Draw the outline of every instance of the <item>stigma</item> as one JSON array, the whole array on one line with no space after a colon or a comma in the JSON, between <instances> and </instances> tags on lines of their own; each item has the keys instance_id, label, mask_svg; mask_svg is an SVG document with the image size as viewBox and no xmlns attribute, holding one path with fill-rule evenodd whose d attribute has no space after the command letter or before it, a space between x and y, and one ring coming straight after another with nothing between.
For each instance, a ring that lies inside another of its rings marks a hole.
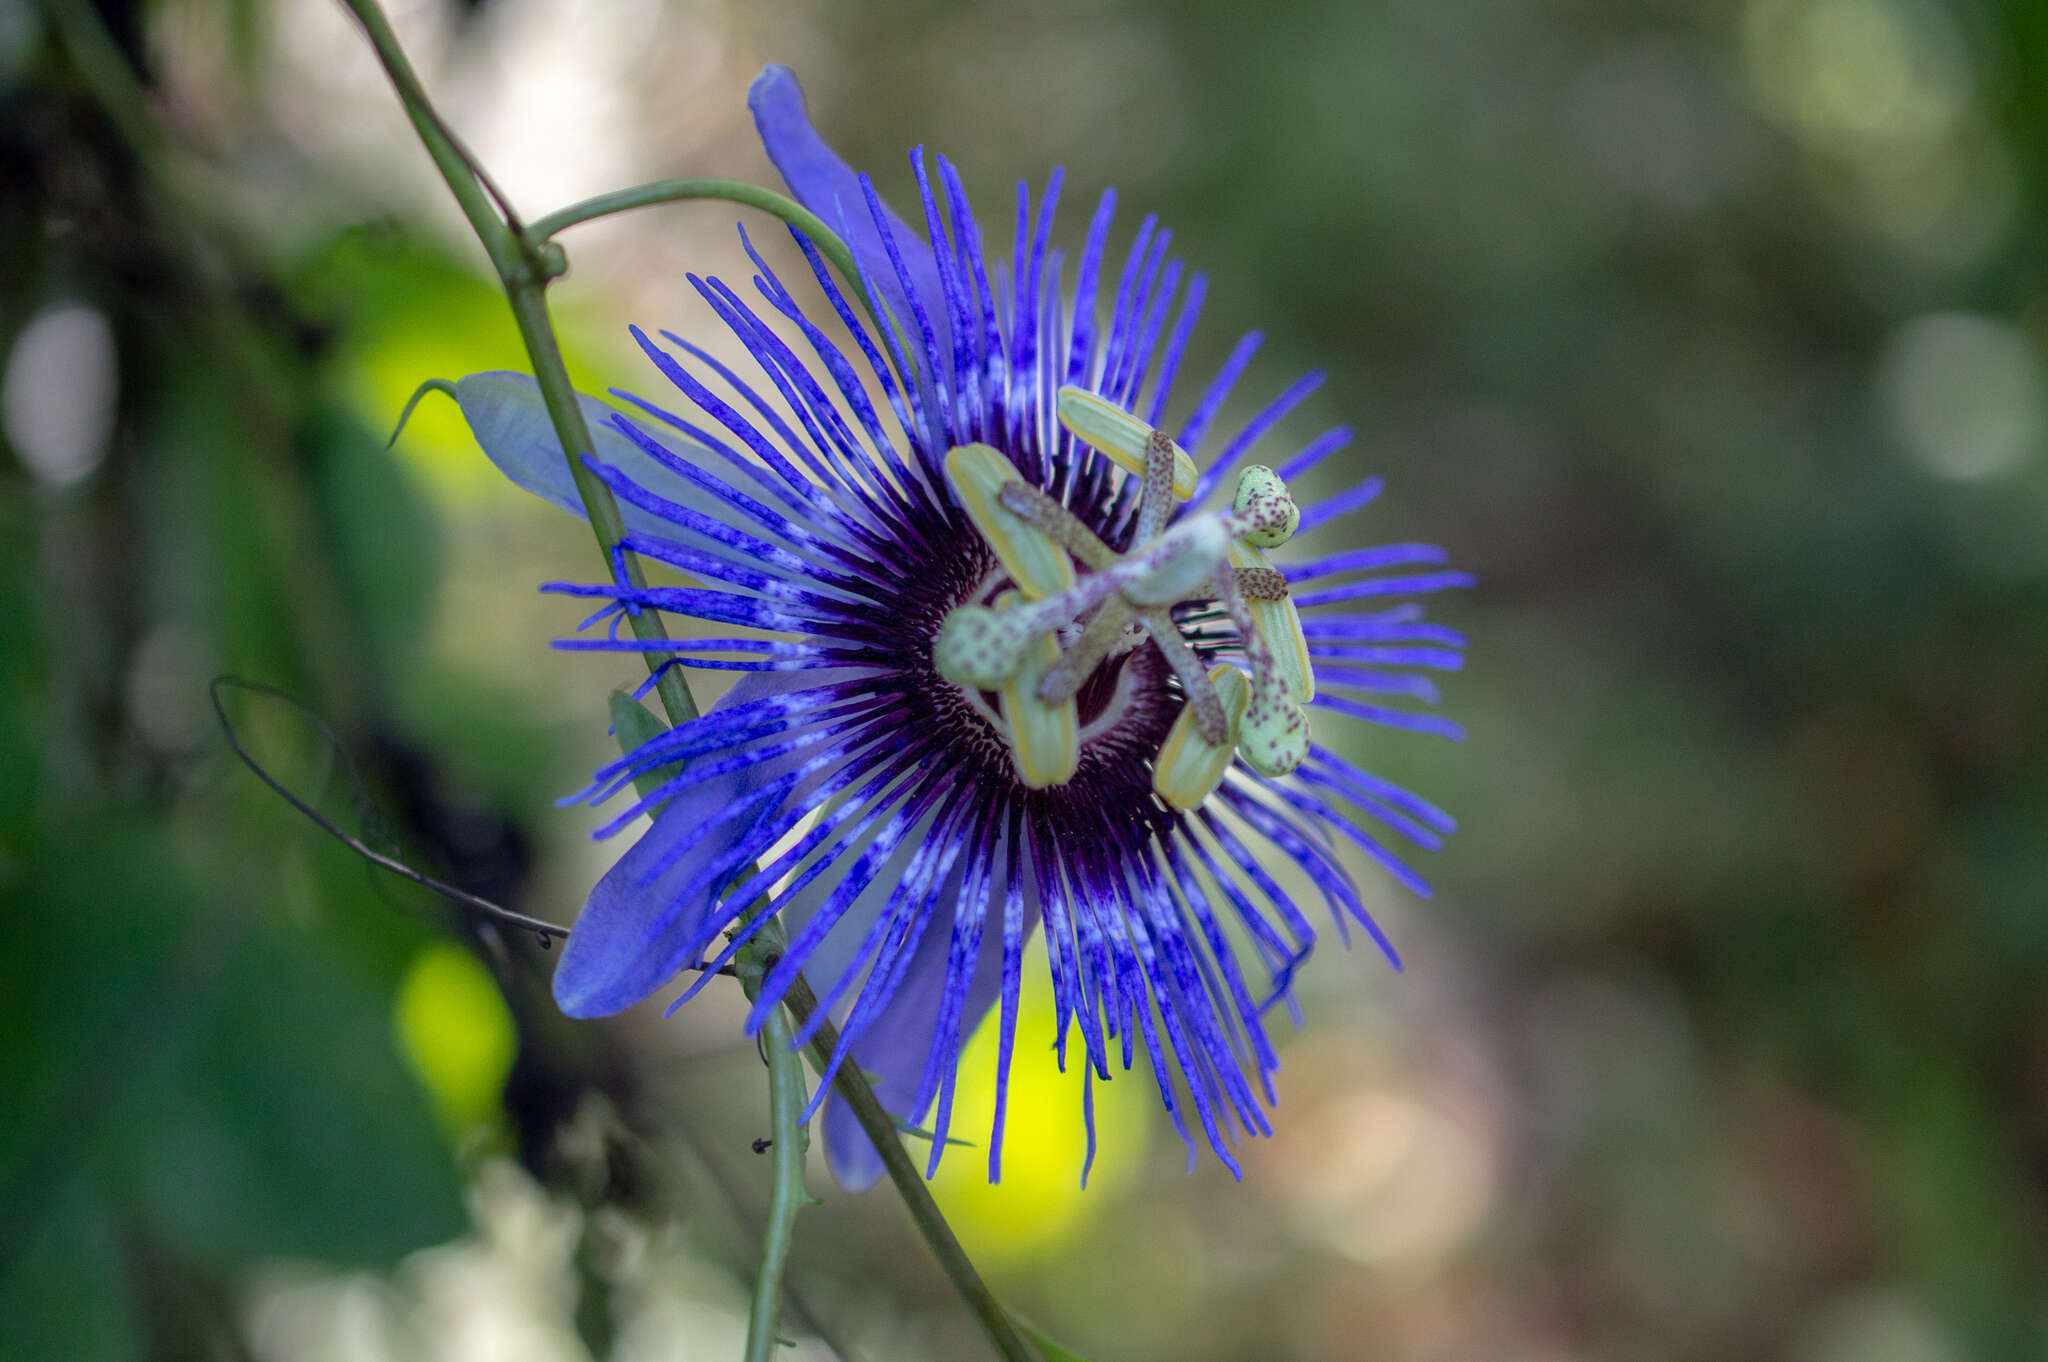
<instances>
[{"instance_id":1,"label":"stigma","mask_svg":"<svg viewBox=\"0 0 2048 1362\"><path fill-rule=\"evenodd\" d=\"M1264 556L1294 535L1300 512L1273 469L1254 465L1240 476L1229 509L1175 517L1199 484L1194 462L1169 435L1096 395L1069 385L1058 392L1058 415L1063 428L1141 482L1132 547L1118 553L1062 503L1025 481L1006 455L985 443L957 446L946 455L946 475L963 509L1000 564L991 590L950 610L933 639L933 662L940 676L966 693L1010 746L1019 781L1033 789L1061 785L1075 777L1084 740L1101 725L1081 723L1076 701L1090 678L1150 640L1179 682L1186 700L1152 760L1154 791L1171 807L1191 810L1217 788L1233 759L1270 778L1291 773L1307 755L1310 729L1302 707L1315 693L1306 640L1284 577ZM1174 608L1192 603L1221 610L1235 629L1244 665L1205 662L1174 621Z\"/></svg>"}]
</instances>

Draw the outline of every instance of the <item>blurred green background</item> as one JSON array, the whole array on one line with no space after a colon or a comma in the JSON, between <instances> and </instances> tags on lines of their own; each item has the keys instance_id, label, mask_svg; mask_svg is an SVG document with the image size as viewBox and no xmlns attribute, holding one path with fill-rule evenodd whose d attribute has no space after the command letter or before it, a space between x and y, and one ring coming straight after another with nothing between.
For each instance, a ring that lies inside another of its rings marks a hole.
<instances>
[{"instance_id":1,"label":"blurred green background","mask_svg":"<svg viewBox=\"0 0 2048 1362\"><path fill-rule=\"evenodd\" d=\"M1330 946L1304 975L1308 1028L1285 1034L1277 1138L1249 1150L1242 1185L1208 1161L1191 1177L1142 1076L1104 1091L1105 1157L1081 1195L1076 1089L1024 1054L1008 1182L980 1188L974 1151L948 1164L940 1194L1006 1301L1094 1359L1373 1359L1377 1362L1958 1362L2048 1358L2048 17L2038 0L1401 0L1266 6L1164 0L748 5L732 0L416 0L394 17L442 106L529 215L642 178L712 172L773 183L744 112L744 85L768 59L796 67L827 136L900 197L913 144L946 151L1005 246L1012 182L1068 167L1067 243L1101 186L1164 218L1213 287L1191 374L1254 325L1269 333L1246 403L1321 365L1332 379L1282 437L1354 424L1356 468L1388 477L1372 536L1441 542L1483 585L1438 610L1475 642L1446 699L1471 741L1376 737L1371 760L1461 816L1428 904L1377 891L1409 971ZM430 401L392 450L383 438L416 382L521 362L508 317L356 33L324 0L0 1L0 913L0 1357L32 1359L723 1359L737 1356L766 1186L764 1084L731 996L584 1026L552 1014L546 953L463 922L319 836L225 753L205 688L222 671L289 690L336 726L360 784L301 715L246 692L222 699L263 759L372 841L475 891L564 922L614 851L553 802L606 755L605 696L636 664L547 650L579 613L532 586L600 571L586 529L498 484L449 406ZM815 1166L793 1267L792 1358L970 1359L983 1347L886 1190L849 1199ZM556 306L579 384L652 386L625 323L714 335L684 271L748 275L727 211L700 205L577 229Z\"/></svg>"}]
</instances>

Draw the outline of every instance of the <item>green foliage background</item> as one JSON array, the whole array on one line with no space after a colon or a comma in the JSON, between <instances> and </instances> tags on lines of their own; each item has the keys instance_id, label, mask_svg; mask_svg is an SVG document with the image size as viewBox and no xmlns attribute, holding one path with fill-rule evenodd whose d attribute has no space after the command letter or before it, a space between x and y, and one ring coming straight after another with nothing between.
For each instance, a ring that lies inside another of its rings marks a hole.
<instances>
[{"instance_id":1,"label":"green foliage background","mask_svg":"<svg viewBox=\"0 0 2048 1362\"><path fill-rule=\"evenodd\" d=\"M436 9L430 83L483 79L520 14L635 27L645 51L617 73L647 173L769 174L748 142L740 91L764 58L797 65L822 126L891 193L907 192L906 147L951 155L1000 243L1011 181L1068 166L1067 240L1099 185L1166 221L1213 291L1192 374L1259 325L1263 392L1312 365L1331 372L1312 417L1356 426L1355 465L1388 477L1378 537L1441 542L1483 585L1442 612L1474 637L1471 666L1445 688L1465 746L1374 739L1371 761L1460 815L1432 904L1391 908L1410 971L1329 950L1309 973L1309 1032L1289 1053L1275 1149L1239 1187L1160 1142L1053 1247L992 1256L1005 1297L1092 1358L1687 1359L1913 1362L2048 1357L2048 435L2042 386L2048 18L2033 0L1772 0L1694 5L1453 0L1249 6L1204 3L633 5L627 17L534 2ZM0 1356L248 1356L251 1274L285 1259L381 1273L471 1227L462 1192L489 1159L513 1157L561 1203L683 1228L693 1257L743 1279L762 1172L744 1150L765 1119L757 1066L715 1003L678 1053L552 1017L540 951L478 932L319 837L224 756L203 683L227 671L304 697L362 759L374 838L461 884L563 921L602 860L553 802L604 752L605 693L631 670L541 651L574 623L529 587L595 570L585 534L489 483L448 412L429 407L395 452L382 429L418 379L518 363L513 331L396 125L387 163L343 154L294 123L282 12L256 3L0 3L0 354L52 302L83 301L112 324L120 387L104 463L67 488L0 461ZM1483 1215L1428 1255L1363 1250L1305 1209L1330 1191L1329 1149L1287 1143L1358 1092L1391 1093L1484 1133ZM797 1262L813 1316L875 1357L973 1355L915 1244L881 1193L807 1216ZM736 270L725 222L669 219L637 236L574 238L560 306L579 384L649 383L621 342L635 307L681 307L676 268ZM455 1120L395 1035L395 1001L423 950L448 937L474 952L507 1004L447 1026L511 1026L519 1057L485 1121ZM227 698L268 760L351 827L361 812L309 725L272 703ZM1960 315L2017 347L2035 387L1985 387L1975 353L1912 369L1925 321ZM143 98L126 121L52 16L98 14ZM576 1257L578 1345L607 1356L620 1318L602 1255ZM596 1098L611 1115L601 1154L565 1154L561 1135ZM1989 471L1967 463L1977 422L2014 432Z\"/></svg>"}]
</instances>

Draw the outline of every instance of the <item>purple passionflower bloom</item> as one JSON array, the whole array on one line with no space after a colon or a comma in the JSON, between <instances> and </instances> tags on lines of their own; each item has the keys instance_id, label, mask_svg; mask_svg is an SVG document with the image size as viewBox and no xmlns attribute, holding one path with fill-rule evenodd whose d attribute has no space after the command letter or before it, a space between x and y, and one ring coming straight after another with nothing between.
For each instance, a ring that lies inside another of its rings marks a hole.
<instances>
[{"instance_id":1,"label":"purple passionflower bloom","mask_svg":"<svg viewBox=\"0 0 2048 1362\"><path fill-rule=\"evenodd\" d=\"M591 798L610 798L652 771L661 782L599 833L651 813L653 823L592 892L554 978L557 1001L574 1017L616 1013L707 961L727 962L771 909L790 934L747 1023L757 1028L801 971L842 1029L833 1064L858 1063L891 1113L930 1128L932 1167L945 1150L962 1041L997 1006L1001 1030L988 1175L997 1178L1026 937L1045 925L1061 1064L1077 1035L1087 1082L1130 1067L1140 1045L1193 1159L1187 1109L1231 1171L1236 1133L1266 1134L1277 1061L1264 1022L1317 935L1282 877L1321 899L1345 937L1353 920L1399 965L1335 848L1348 842L1418 895L1428 886L1387 847L1393 838L1433 851L1454 823L1431 803L1352 764L1310 730L1354 722L1458 737L1451 722L1387 703L1436 698L1421 670L1457 668L1464 639L1405 599L1470 582L1429 545L1346 547L1352 517L1376 497L1377 477L1302 508L1286 489L1347 444L1348 430L1328 431L1269 467L1246 457L1321 380L1300 378L1226 439L1212 427L1260 343L1248 334L1189 403L1177 383L1206 283L1166 256L1171 234L1146 217L1112 284L1104 271L1115 194L1101 196L1073 271L1050 243L1060 172L1037 199L1020 184L1009 259L991 258L952 165L915 154L919 226L900 219L817 135L791 73L770 66L749 96L764 144L792 193L849 244L860 276L849 295L797 234L824 307L801 302L747 242L762 310L716 279L690 281L761 371L752 384L684 337L632 335L684 399L681 412L620 392L626 413L583 399L599 431L594 468L625 509L629 551L673 566L703 585L636 589L622 582L546 589L602 599L610 634L562 647L640 650L617 630L623 612L649 608L740 632L672 640L666 662L743 674L706 716L651 741L600 771ZM457 394L485 451L520 484L573 511L581 505L529 378L486 373L463 380ZM836 1101L825 1113L826 1150L842 1184L868 1186L881 1162ZM1298 538L1323 551L1274 564L1264 553Z\"/></svg>"}]
</instances>

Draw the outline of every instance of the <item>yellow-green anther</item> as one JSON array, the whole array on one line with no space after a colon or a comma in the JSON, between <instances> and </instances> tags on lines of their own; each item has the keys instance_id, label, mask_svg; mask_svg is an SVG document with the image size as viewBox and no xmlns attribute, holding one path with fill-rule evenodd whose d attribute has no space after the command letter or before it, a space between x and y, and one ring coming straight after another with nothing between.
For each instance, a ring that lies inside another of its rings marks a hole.
<instances>
[{"instance_id":1,"label":"yellow-green anther","mask_svg":"<svg viewBox=\"0 0 2048 1362\"><path fill-rule=\"evenodd\" d=\"M1288 691L1298 703L1307 703L1315 694L1312 664L1297 608L1291 599L1283 595L1276 599L1263 598L1242 592L1252 622L1267 643L1277 672L1285 680ZM1260 549L1241 539L1231 545L1228 557L1233 568L1280 577Z\"/></svg>"},{"instance_id":2,"label":"yellow-green anther","mask_svg":"<svg viewBox=\"0 0 2048 1362\"><path fill-rule=\"evenodd\" d=\"M1237 628L1252 676L1250 701L1239 734L1238 751L1248 766L1263 776L1276 777L1291 773L1306 757L1309 745L1309 723L1274 652L1268 633L1252 616L1252 605L1238 589L1235 570L1218 572L1215 583L1218 599ZM1233 561L1241 552L1256 559L1247 566L1264 567L1263 554L1240 540L1232 544Z\"/></svg>"},{"instance_id":3,"label":"yellow-green anther","mask_svg":"<svg viewBox=\"0 0 2048 1362\"><path fill-rule=\"evenodd\" d=\"M1170 437L1093 393L1068 384L1058 391L1058 416L1063 427L1133 475L1145 476L1148 451L1156 436L1165 441L1173 456L1172 494L1175 500L1185 502L1193 497L1199 480L1195 463Z\"/></svg>"},{"instance_id":4,"label":"yellow-green anther","mask_svg":"<svg viewBox=\"0 0 2048 1362\"><path fill-rule=\"evenodd\" d=\"M1039 699L1040 681L1060 661L1060 648L1052 634L1043 634L1031 641L1018 668L999 690L1000 712L1010 729L1012 753L1019 776L1027 787L1040 789L1063 784L1072 778L1078 766L1079 750L1078 706L1072 694L1055 703ZM1005 592L996 605L1001 611L1019 599L1016 593Z\"/></svg>"},{"instance_id":5,"label":"yellow-green anther","mask_svg":"<svg viewBox=\"0 0 2048 1362\"><path fill-rule=\"evenodd\" d=\"M1296 531L1300 517L1299 509L1287 490L1285 484L1270 467L1255 465L1243 470L1233 500L1233 513L1248 524L1242 536L1259 548L1274 548L1286 543Z\"/></svg>"},{"instance_id":6,"label":"yellow-green anther","mask_svg":"<svg viewBox=\"0 0 2048 1362\"><path fill-rule=\"evenodd\" d=\"M1030 649L1031 637L1018 621L1005 619L987 607L966 605L949 612L933 641L933 662L940 675L953 683L976 690L996 690L1018 673Z\"/></svg>"},{"instance_id":7,"label":"yellow-green anther","mask_svg":"<svg viewBox=\"0 0 2048 1362\"><path fill-rule=\"evenodd\" d=\"M1237 750L1249 766L1261 775L1276 778L1293 772L1307 756L1310 739L1309 723L1303 709L1287 695L1266 695L1254 684L1251 699L1239 728Z\"/></svg>"},{"instance_id":8,"label":"yellow-green anther","mask_svg":"<svg viewBox=\"0 0 2048 1362\"><path fill-rule=\"evenodd\" d=\"M1053 537L1016 514L1002 503L1001 492L1008 485L1022 482L1020 473L1002 453L984 443L954 447L946 456L945 466L949 481L979 532L996 554L1003 568L1028 599L1039 599L1056 594L1072 586L1077 578L1069 554Z\"/></svg>"},{"instance_id":9,"label":"yellow-green anther","mask_svg":"<svg viewBox=\"0 0 2048 1362\"><path fill-rule=\"evenodd\" d=\"M1170 806L1183 810L1196 808L1216 789L1237 751L1238 735L1250 701L1250 687L1242 671L1228 664L1218 664L1208 672L1208 682L1223 706L1226 731L1220 743L1207 740L1196 720L1196 707L1192 702L1182 708L1156 756L1154 766L1154 789Z\"/></svg>"}]
</instances>

